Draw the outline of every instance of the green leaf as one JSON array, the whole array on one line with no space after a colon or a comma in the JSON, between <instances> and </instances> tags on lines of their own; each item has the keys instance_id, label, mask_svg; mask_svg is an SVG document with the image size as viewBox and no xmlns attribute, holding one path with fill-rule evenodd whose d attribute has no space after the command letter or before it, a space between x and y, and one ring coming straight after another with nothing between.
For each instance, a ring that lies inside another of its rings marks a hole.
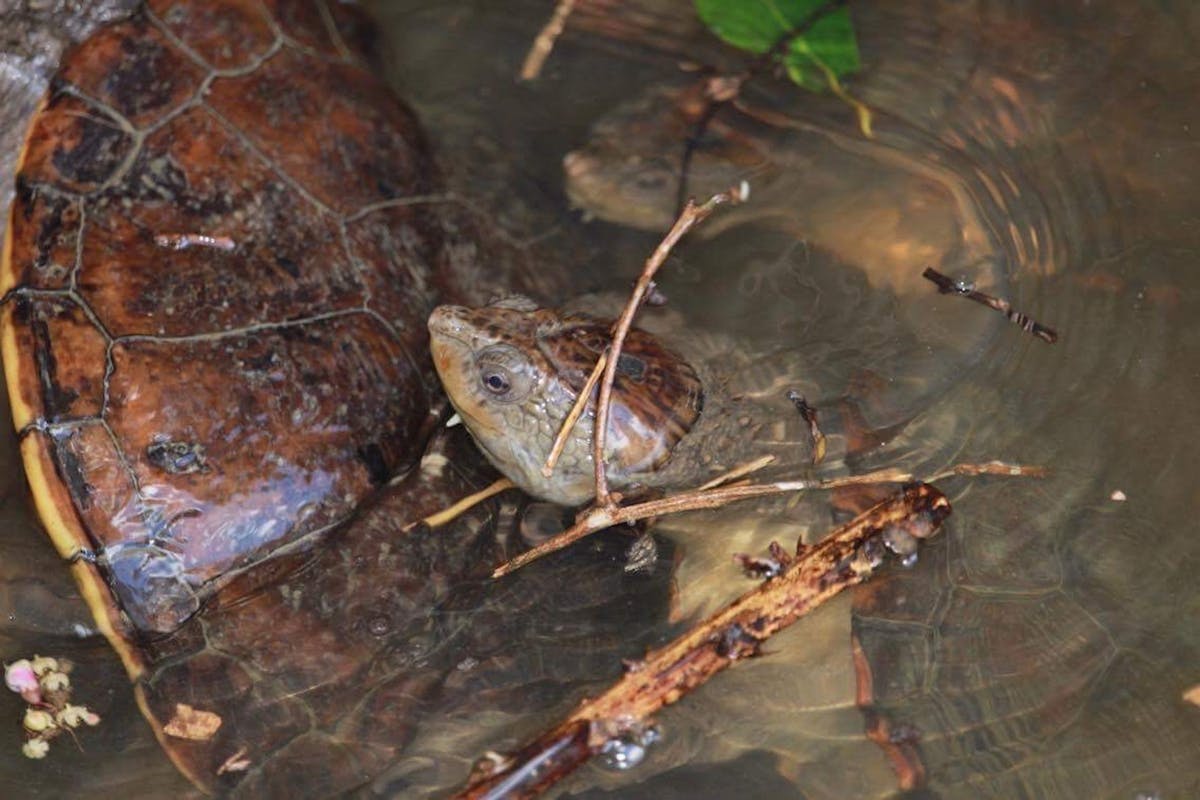
<instances>
[{"instance_id":1,"label":"green leaf","mask_svg":"<svg viewBox=\"0 0 1200 800\"><path fill-rule=\"evenodd\" d=\"M736 47L760 54L768 51L824 4L826 0L695 0L697 11L704 23L719 37ZM809 89L819 90L830 85L822 65L837 78L856 71L860 65L857 44L849 12L845 7L823 17L803 35L792 40L782 59L785 69L793 81Z\"/></svg>"}]
</instances>

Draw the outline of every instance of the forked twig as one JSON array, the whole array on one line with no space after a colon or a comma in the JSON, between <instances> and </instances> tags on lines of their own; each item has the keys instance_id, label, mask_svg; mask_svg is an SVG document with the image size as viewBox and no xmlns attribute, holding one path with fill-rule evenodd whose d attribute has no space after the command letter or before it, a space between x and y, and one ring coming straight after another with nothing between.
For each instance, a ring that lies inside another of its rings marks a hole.
<instances>
[{"instance_id":1,"label":"forked twig","mask_svg":"<svg viewBox=\"0 0 1200 800\"><path fill-rule=\"evenodd\" d=\"M478 763L465 788L454 796L460 800L483 798L531 798L550 787L593 756L621 743L646 741L653 728L652 715L692 691L735 662L758 654L767 639L848 587L864 581L882 564L890 536L923 539L933 534L951 510L949 502L935 487L920 483L897 492L793 558L779 574L756 587L670 643L647 654L644 659L626 664L626 674L602 695L582 703L570 716L510 756L493 756Z\"/></svg>"},{"instance_id":2,"label":"forked twig","mask_svg":"<svg viewBox=\"0 0 1200 800\"><path fill-rule=\"evenodd\" d=\"M604 454L611 395L622 348L634 318L653 282L653 278L679 240L693 227L708 217L720 204L745 202L749 195L749 185L744 181L739 185L714 195L701 205L689 200L673 226L648 259L621 316L615 324L607 363L604 370L597 406L593 436L593 453L595 473L595 503L601 507L612 507L613 503L608 487Z\"/></svg>"},{"instance_id":3,"label":"forked twig","mask_svg":"<svg viewBox=\"0 0 1200 800\"><path fill-rule=\"evenodd\" d=\"M685 511L718 508L739 500L803 491L835 489L855 485L910 483L923 479L893 467L863 474L819 480L797 480L690 490L663 498L625 506L593 507L580 515L571 527L495 568L492 574L494 578L502 577L542 557L565 547L591 534L609 527L655 516ZM1014 465L994 461L983 464L962 464L937 474L937 478L953 475L998 475L1014 477L1040 477L1046 474L1045 467Z\"/></svg>"}]
</instances>

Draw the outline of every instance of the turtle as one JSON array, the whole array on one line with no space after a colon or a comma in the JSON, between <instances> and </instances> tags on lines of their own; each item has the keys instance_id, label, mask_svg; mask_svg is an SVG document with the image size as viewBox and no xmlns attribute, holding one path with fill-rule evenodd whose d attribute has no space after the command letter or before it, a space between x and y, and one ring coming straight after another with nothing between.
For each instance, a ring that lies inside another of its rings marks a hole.
<instances>
[{"instance_id":1,"label":"turtle","mask_svg":"<svg viewBox=\"0 0 1200 800\"><path fill-rule=\"evenodd\" d=\"M425 699L477 691L503 705L484 677L507 662L525 666L513 683L544 681L543 691L517 693L528 708L572 685L545 675L536 645L487 620L489 596L518 610L541 590L483 595L471 580L518 547L520 517L489 504L438 533L404 527L481 485L489 476L460 433L442 431L445 404L428 351L427 318L437 302L481 302L491 284L543 291L557 279L548 264L531 271L523 254L485 235L473 212L447 195L418 118L375 74L370 20L345 3L152 0L68 50L24 141L0 271L0 341L12 411L34 506L57 551L66 559L99 628L120 655L142 710L171 760L204 790L239 796L324 796L346 792L381 775L414 734ZM583 570L569 581L573 599L547 606L565 609L621 597L607 569L597 591L578 594ZM647 608L663 607L668 587L658 579L646 582ZM436 607L462 608L458 623L439 622ZM601 647L577 663L608 666Z\"/></svg>"},{"instance_id":2,"label":"turtle","mask_svg":"<svg viewBox=\"0 0 1200 800\"><path fill-rule=\"evenodd\" d=\"M719 335L689 331L679 318L658 319L657 334L635 327L629 333L617 364L606 443L606 470L612 488L630 494L690 488L746 463L770 455L771 471L794 475L812 466L816 446L806 421L788 401L815 384L797 370L776 369L767 385L757 381L752 363L738 363L736 344ZM558 431L586 383L596 361L608 346L613 322L574 309L579 306L602 306L609 298L587 297L561 309L544 308L526 297L508 297L482 307L440 305L430 316L431 349L438 375L454 408L488 460L530 496L573 507L594 499L592 430L595 417L595 391L567 438L560 459L548 476L543 471Z\"/></svg>"}]
</instances>

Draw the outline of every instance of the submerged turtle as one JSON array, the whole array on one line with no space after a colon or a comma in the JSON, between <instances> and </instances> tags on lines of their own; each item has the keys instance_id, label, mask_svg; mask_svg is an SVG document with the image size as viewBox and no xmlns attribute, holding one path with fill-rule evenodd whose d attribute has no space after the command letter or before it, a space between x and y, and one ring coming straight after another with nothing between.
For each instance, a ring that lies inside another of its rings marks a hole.
<instances>
[{"instance_id":1,"label":"submerged turtle","mask_svg":"<svg viewBox=\"0 0 1200 800\"><path fill-rule=\"evenodd\" d=\"M542 472L559 429L609 341L610 324L582 313L544 309L524 298L503 300L481 308L440 306L429 319L434 363L449 397L472 436L494 466L532 496L568 505L579 505L592 497L594 396L568 436L560 459L549 477ZM787 401L785 389L778 387L773 397L743 380L749 371L738 369L733 351L675 326L665 326L662 337L632 328L618 363L606 441L606 468L613 489L688 488L765 454L777 457L772 469L787 469L811 462L813 443L805 423Z\"/></svg>"},{"instance_id":2,"label":"submerged turtle","mask_svg":"<svg viewBox=\"0 0 1200 800\"><path fill-rule=\"evenodd\" d=\"M432 608L472 590L461 581L506 557L494 508L479 509L447 531L404 534L403 527L470 491L481 476L454 435L426 448L444 403L427 349L426 319L437 301L479 302L484 284L534 288L516 259L477 236L473 222L443 194L416 118L367 68L369 28L357 11L341 3L151 0L129 19L107 26L68 53L25 141L0 275L0 323L5 371L22 453L38 514L135 684L138 701L172 760L202 788L251 796L329 796L376 778L410 739L422 700L455 676L487 676L525 637L494 621L476 636L469 622L485 606L454 600L471 613L450 632L442 631ZM535 642L524 644L532 660L518 680L543 682L550 699L572 679L546 676ZM604 602L622 594L608 584L585 596ZM575 575L573 600L546 608L587 604ZM449 645L466 632L471 645L464 653ZM586 661L613 662L597 647ZM524 600L494 597L519 611ZM552 586L518 592L534 598Z\"/></svg>"},{"instance_id":3,"label":"submerged turtle","mask_svg":"<svg viewBox=\"0 0 1200 800\"><path fill-rule=\"evenodd\" d=\"M790 86L749 87L737 101L719 106L711 118L706 118L706 83L702 81L682 86L655 86L614 109L594 124L587 142L563 158L566 189L573 204L594 218L655 233L668 230L676 215L685 144L694 138L698 121L707 119L706 128L687 160L686 193L703 198L746 180L753 187L750 200L697 228L697 235L711 238L741 225L779 233L832 253L839 262L861 269L873 285L905 294L927 290L920 272L929 265L956 273L964 267L990 266L1002 248L986 226L983 211L961 186L954 154L937 153L951 168L905 158L912 134L891 118L874 140L866 140L844 120L839 101L814 96L797 99L800 90Z\"/></svg>"}]
</instances>

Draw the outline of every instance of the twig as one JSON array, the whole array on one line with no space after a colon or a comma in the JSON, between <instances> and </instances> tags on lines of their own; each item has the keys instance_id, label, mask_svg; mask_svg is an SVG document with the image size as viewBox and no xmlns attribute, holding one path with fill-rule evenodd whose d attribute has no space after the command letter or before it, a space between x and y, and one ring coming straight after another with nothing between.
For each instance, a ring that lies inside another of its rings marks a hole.
<instances>
[{"instance_id":1,"label":"twig","mask_svg":"<svg viewBox=\"0 0 1200 800\"><path fill-rule=\"evenodd\" d=\"M746 81L772 68L796 39L803 36L825 17L846 5L849 0L829 0L812 11L794 27L783 33L768 49L753 60L741 75L710 79L710 86L717 86L721 88L707 92L706 105L694 124L691 134L684 143L684 151L681 161L676 208L681 212L688 196L687 179L694 153L702 141L705 133L719 109L737 97Z\"/></svg>"},{"instance_id":2,"label":"twig","mask_svg":"<svg viewBox=\"0 0 1200 800\"><path fill-rule=\"evenodd\" d=\"M572 11L576 0L560 0L551 17L539 33L529 51L523 64L520 77L527 81L537 78L556 41L563 31L567 20Z\"/></svg>"},{"instance_id":3,"label":"twig","mask_svg":"<svg viewBox=\"0 0 1200 800\"><path fill-rule=\"evenodd\" d=\"M566 441L587 404L605 366L607 357L607 351L601 353L592 371L564 421L560 427L550 453L542 469L542 473L547 479L551 476L565 446Z\"/></svg>"},{"instance_id":4,"label":"twig","mask_svg":"<svg viewBox=\"0 0 1200 800\"><path fill-rule=\"evenodd\" d=\"M722 485L728 484L744 476L760 470L775 461L775 456L768 454L749 462L739 465L705 483L698 487L698 491L712 489Z\"/></svg>"},{"instance_id":5,"label":"twig","mask_svg":"<svg viewBox=\"0 0 1200 800\"><path fill-rule=\"evenodd\" d=\"M808 424L813 444L813 452L812 463L816 465L823 461L827 450L827 441L818 424L818 411L808 403L805 397L794 390L788 390L787 395L788 400L792 402L802 419Z\"/></svg>"},{"instance_id":6,"label":"twig","mask_svg":"<svg viewBox=\"0 0 1200 800\"><path fill-rule=\"evenodd\" d=\"M431 528L439 527L451 521L472 507L497 494L516 486L513 482L506 478L501 478L479 491L465 497L444 509L415 522L409 523L402 528L402 532L407 532L422 524L426 525Z\"/></svg>"},{"instance_id":7,"label":"twig","mask_svg":"<svg viewBox=\"0 0 1200 800\"><path fill-rule=\"evenodd\" d=\"M1033 477L1040 478L1048 476L1048 468L1041 466L1011 464L995 460L977 464L958 464L929 478L929 482L952 476L969 476L992 475L1011 477Z\"/></svg>"},{"instance_id":8,"label":"twig","mask_svg":"<svg viewBox=\"0 0 1200 800\"><path fill-rule=\"evenodd\" d=\"M716 508L741 500L802 491L837 489L848 486L914 482L922 479L893 467L859 475L839 477L821 480L797 480L686 491L663 498L626 506L594 507L581 514L571 527L495 568L492 574L493 578L500 578L544 556L561 549L599 530L649 517L686 511ZM1039 477L1047 474L1044 468L989 462L981 465L959 465L938 474L937 478L953 475L980 475L987 474L1020 477Z\"/></svg>"},{"instance_id":9,"label":"twig","mask_svg":"<svg viewBox=\"0 0 1200 800\"><path fill-rule=\"evenodd\" d=\"M610 508L613 504L607 482L604 452L612 390L623 344L636 314L653 282L653 278L679 240L693 227L704 220L721 204L743 202L749 195L749 186L744 183L714 195L701 205L688 201L678 219L647 261L621 316L615 325L598 398L593 437L593 451L595 474L595 501L598 506Z\"/></svg>"},{"instance_id":10,"label":"twig","mask_svg":"<svg viewBox=\"0 0 1200 800\"><path fill-rule=\"evenodd\" d=\"M624 741L641 741L652 728L652 715L687 694L736 661L757 655L766 640L844 589L867 579L883 561L887 537L906 535L920 540L933 534L951 510L948 500L934 487L922 483L903 489L843 526L793 560L778 576L766 581L670 643L635 662L626 662L627 673L605 693L584 703L566 719L512 755L481 760L457 798L530 798L553 785L595 755Z\"/></svg>"},{"instance_id":11,"label":"twig","mask_svg":"<svg viewBox=\"0 0 1200 800\"><path fill-rule=\"evenodd\" d=\"M970 285L962 284L931 268L927 268L921 275L936 285L940 293L960 295L1000 312L1011 322L1051 345L1057 341L1058 335L1054 329L1041 324L1022 313L1015 311L1007 301L976 290Z\"/></svg>"}]
</instances>

